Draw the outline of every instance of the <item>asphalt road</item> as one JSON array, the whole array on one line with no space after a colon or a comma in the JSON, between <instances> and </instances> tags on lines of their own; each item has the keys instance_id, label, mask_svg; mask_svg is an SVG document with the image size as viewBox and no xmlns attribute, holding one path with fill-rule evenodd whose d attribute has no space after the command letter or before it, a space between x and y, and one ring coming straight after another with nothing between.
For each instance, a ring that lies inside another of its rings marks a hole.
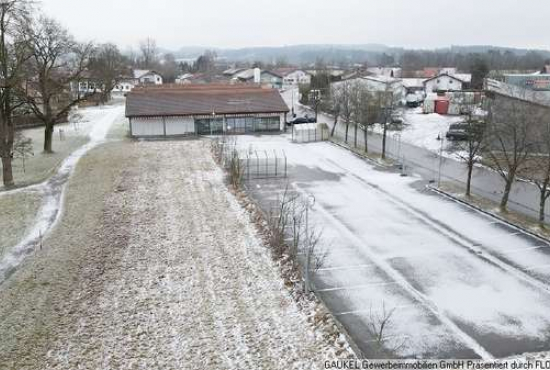
<instances>
[{"instance_id":1,"label":"asphalt road","mask_svg":"<svg viewBox=\"0 0 550 370\"><path fill-rule=\"evenodd\" d=\"M387 136L387 153L390 158L398 159L400 163L404 163L407 172L421 175L426 181L443 181L465 188L467 173L467 167L464 163L448 157L439 158L437 154L429 150L402 142L394 132L389 132ZM516 181L510 194L509 209L538 219L539 205L539 189L534 185L524 181ZM499 203L502 197L504 186L504 182L498 173L487 168L477 166L473 173L472 190L473 194ZM369 151L381 153L382 149L382 136L371 132L368 139ZM313 116L313 111L297 103L298 94L294 94L295 101L294 110L298 116L308 115ZM335 136L343 140L345 136L345 125L341 122L337 125ZM334 118L320 112L318 121L328 123L332 128ZM290 90L282 94L288 105L292 108L292 94ZM358 145L364 147L363 133L359 131L358 140ZM550 221L550 204L547 203L545 210L546 218ZM350 126L349 135L349 143L353 144L353 130Z\"/></svg>"},{"instance_id":2,"label":"asphalt road","mask_svg":"<svg viewBox=\"0 0 550 370\"><path fill-rule=\"evenodd\" d=\"M285 150L289 165L289 180L295 192L316 197L316 203L311 213L312 226L322 231L321 246L328 253L325 262L315 274L315 290L347 330L365 356L372 358L402 357L411 358L483 358L504 357L526 352L549 350L550 344L550 246L492 218L434 194L425 188L426 181L420 178L402 177L397 173L382 170L358 158L348 151L328 143L292 144L287 136L239 137L240 144L247 148ZM267 212L284 187L283 183L261 180L249 185L253 195ZM382 335L375 334L389 315Z\"/></svg>"}]
</instances>

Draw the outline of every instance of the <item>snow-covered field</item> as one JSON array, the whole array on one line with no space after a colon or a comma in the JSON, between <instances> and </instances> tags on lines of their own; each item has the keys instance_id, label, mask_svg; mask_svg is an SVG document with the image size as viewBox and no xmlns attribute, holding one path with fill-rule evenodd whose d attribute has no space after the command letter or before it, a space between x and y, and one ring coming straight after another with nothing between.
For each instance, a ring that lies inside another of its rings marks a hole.
<instances>
[{"instance_id":1,"label":"snow-covered field","mask_svg":"<svg viewBox=\"0 0 550 370\"><path fill-rule=\"evenodd\" d=\"M374 340L368 333L374 314L383 311L383 307L397 309L391 323L386 330L386 348L396 356L441 358L448 357L503 357L525 352L547 350L550 337L550 247L545 242L527 237L512 228L453 202L438 197L418 186L420 179L401 177L397 174L380 170L343 149L327 143L291 144L287 136L239 137L240 145L260 150L285 150L290 166L290 180L298 191L315 196L316 204L312 213L315 224L323 231L322 242L330 251L327 261L317 275L317 290L366 354L372 351ZM266 183L258 183L254 188L254 197L272 199L276 196L273 187Z\"/></svg>"},{"instance_id":2,"label":"snow-covered field","mask_svg":"<svg viewBox=\"0 0 550 370\"><path fill-rule=\"evenodd\" d=\"M436 152L441 151L442 140L446 140L445 136L450 125L455 123L459 123L465 119L460 116L449 116L441 115L436 113L426 114L422 113L422 108L406 109L403 117L405 121L406 125L403 130L399 132L401 136L401 141ZM448 143L444 141L443 146L445 152L448 148ZM441 140L438 141L438 136Z\"/></svg>"}]
</instances>

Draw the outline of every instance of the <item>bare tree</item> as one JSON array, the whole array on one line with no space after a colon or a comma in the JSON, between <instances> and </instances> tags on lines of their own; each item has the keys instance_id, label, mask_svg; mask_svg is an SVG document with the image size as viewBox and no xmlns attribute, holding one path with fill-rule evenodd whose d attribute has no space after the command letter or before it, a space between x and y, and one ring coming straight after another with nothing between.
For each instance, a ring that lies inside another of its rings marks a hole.
<instances>
[{"instance_id":1,"label":"bare tree","mask_svg":"<svg viewBox=\"0 0 550 370\"><path fill-rule=\"evenodd\" d=\"M484 124L483 120L478 113L478 106L474 104L463 104L461 110L466 113L464 122L466 134L467 135L466 140L457 144L459 150L458 154L461 159L465 161L468 169L467 173L466 192L465 191L466 196L470 196L473 171L476 164L482 160L480 156L483 148L483 142Z\"/></svg>"},{"instance_id":2,"label":"bare tree","mask_svg":"<svg viewBox=\"0 0 550 370\"><path fill-rule=\"evenodd\" d=\"M539 138L535 149L536 153L532 155L520 171L520 175L529 179L536 185L539 190L539 224L544 227L545 217L545 208L548 198L550 198L550 122L547 122L538 136Z\"/></svg>"},{"instance_id":3,"label":"bare tree","mask_svg":"<svg viewBox=\"0 0 550 370\"><path fill-rule=\"evenodd\" d=\"M361 108L362 101L361 100L362 90L362 86L359 81L351 84L350 89L351 113L352 123L354 127L354 148L357 148L358 140L358 129L362 106Z\"/></svg>"},{"instance_id":4,"label":"bare tree","mask_svg":"<svg viewBox=\"0 0 550 370\"><path fill-rule=\"evenodd\" d=\"M14 149L14 159L21 159L24 174L26 170L26 159L31 156L34 156L33 146L32 139L25 137L21 131L17 131L15 136Z\"/></svg>"},{"instance_id":5,"label":"bare tree","mask_svg":"<svg viewBox=\"0 0 550 370\"><path fill-rule=\"evenodd\" d=\"M372 126L377 119L376 114L377 108L372 106L375 100L371 91L369 91L366 85L359 83L353 84L352 93L352 97L353 119L355 127L354 140L356 148L357 146L357 132L359 127L363 131L364 147L365 153L368 153L368 130L370 126Z\"/></svg>"},{"instance_id":6,"label":"bare tree","mask_svg":"<svg viewBox=\"0 0 550 370\"><path fill-rule=\"evenodd\" d=\"M27 31L27 37L32 49L30 68L35 77L29 80L20 95L26 102L36 116L45 126L44 152L52 153L52 142L54 127L62 118L66 116L73 106L86 99L87 95L81 95L79 85L83 78L83 73L87 70L94 47L91 43L82 44L75 41L68 31L51 18L41 17L38 21L30 26ZM70 90L71 86L77 85L77 94L73 95Z\"/></svg>"},{"instance_id":7,"label":"bare tree","mask_svg":"<svg viewBox=\"0 0 550 370\"><path fill-rule=\"evenodd\" d=\"M29 21L30 5L26 0L13 0L11 1L1 1L0 6L0 127L0 155L2 163L2 178L4 187L12 187L14 183L12 164L15 136L15 125L13 121L13 115L19 104L14 90L21 84L26 71L24 67L30 56L29 48L21 32Z\"/></svg>"},{"instance_id":8,"label":"bare tree","mask_svg":"<svg viewBox=\"0 0 550 370\"><path fill-rule=\"evenodd\" d=\"M387 130L390 123L393 117L394 112L397 107L397 103L394 92L390 86L386 85L385 91L378 92L378 98L379 110L382 114L381 113L382 121L381 119L382 131L382 149L381 158L386 159L387 136Z\"/></svg>"},{"instance_id":9,"label":"bare tree","mask_svg":"<svg viewBox=\"0 0 550 370\"><path fill-rule=\"evenodd\" d=\"M89 69L92 79L101 87L99 92L102 104L109 101L111 97L111 92L119 81L125 76L129 74L126 58L121 54L117 46L113 44L108 43L99 46L94 52L90 62Z\"/></svg>"},{"instance_id":10,"label":"bare tree","mask_svg":"<svg viewBox=\"0 0 550 370\"><path fill-rule=\"evenodd\" d=\"M388 308L383 301L380 310L373 310L372 306L371 306L367 323L369 329L379 350L381 351L385 348L390 351L396 351L404 347L406 343L404 339L395 340L400 337L393 336L388 333L392 328L394 324L394 320L397 309L395 308Z\"/></svg>"},{"instance_id":11,"label":"bare tree","mask_svg":"<svg viewBox=\"0 0 550 370\"><path fill-rule=\"evenodd\" d=\"M513 184L521 168L526 164L536 147L536 128L543 120L539 111L533 105L518 99L498 98L488 102L487 107L488 113L485 126L484 143L484 153L487 157L487 164L495 170L505 182L503 194L500 205L501 210L506 210Z\"/></svg>"},{"instance_id":12,"label":"bare tree","mask_svg":"<svg viewBox=\"0 0 550 370\"><path fill-rule=\"evenodd\" d=\"M140 46L139 47L141 55L140 60L140 64L143 68L147 69L151 69L155 66L157 62L158 50L157 45L155 40L149 37L144 40L140 42Z\"/></svg>"},{"instance_id":13,"label":"bare tree","mask_svg":"<svg viewBox=\"0 0 550 370\"><path fill-rule=\"evenodd\" d=\"M352 86L351 81L344 81L335 86L336 92L336 96L338 100L338 103L340 115L344 120L345 126L345 143L348 143L349 127L352 120L353 112Z\"/></svg>"},{"instance_id":14,"label":"bare tree","mask_svg":"<svg viewBox=\"0 0 550 370\"><path fill-rule=\"evenodd\" d=\"M333 87L329 89L329 93L325 98L328 108L330 112L333 116L334 120L330 135L333 137L340 117L341 111L341 99L339 95L340 93L339 89Z\"/></svg>"}]
</instances>

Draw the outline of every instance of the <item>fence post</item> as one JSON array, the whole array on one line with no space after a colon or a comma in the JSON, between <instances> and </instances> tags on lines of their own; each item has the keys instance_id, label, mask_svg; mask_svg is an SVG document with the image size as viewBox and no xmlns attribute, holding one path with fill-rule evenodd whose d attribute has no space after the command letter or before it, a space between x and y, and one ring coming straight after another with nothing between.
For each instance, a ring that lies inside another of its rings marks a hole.
<instances>
[{"instance_id":1,"label":"fence post","mask_svg":"<svg viewBox=\"0 0 550 370\"><path fill-rule=\"evenodd\" d=\"M265 167L266 169L266 178L269 178L269 158L266 150L264 150L265 157L266 163Z\"/></svg>"},{"instance_id":2,"label":"fence post","mask_svg":"<svg viewBox=\"0 0 550 370\"><path fill-rule=\"evenodd\" d=\"M287 159L286 154L283 150L284 159L285 167L284 165L285 178L287 178L288 177L287 172Z\"/></svg>"},{"instance_id":3,"label":"fence post","mask_svg":"<svg viewBox=\"0 0 550 370\"><path fill-rule=\"evenodd\" d=\"M256 178L259 178L260 174L260 164L258 152L256 150L255 155L256 153L257 163L257 174Z\"/></svg>"},{"instance_id":4,"label":"fence post","mask_svg":"<svg viewBox=\"0 0 550 370\"><path fill-rule=\"evenodd\" d=\"M251 153L247 152L247 179L250 180L250 154Z\"/></svg>"},{"instance_id":5,"label":"fence post","mask_svg":"<svg viewBox=\"0 0 550 370\"><path fill-rule=\"evenodd\" d=\"M278 157L275 151L275 149L272 151L274 152L275 166L275 178L279 177L278 176Z\"/></svg>"}]
</instances>

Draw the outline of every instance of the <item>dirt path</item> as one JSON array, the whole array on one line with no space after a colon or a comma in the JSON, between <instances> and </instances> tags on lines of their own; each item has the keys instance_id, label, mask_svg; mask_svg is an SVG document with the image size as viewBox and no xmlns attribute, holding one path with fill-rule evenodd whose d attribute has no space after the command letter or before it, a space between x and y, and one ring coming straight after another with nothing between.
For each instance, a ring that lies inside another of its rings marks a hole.
<instances>
[{"instance_id":1,"label":"dirt path","mask_svg":"<svg viewBox=\"0 0 550 370\"><path fill-rule=\"evenodd\" d=\"M211 159L206 143L201 141L149 142L129 144L127 150L131 159L114 184L114 191L106 196L99 226L93 234L96 238L80 246L78 265L71 284L59 285L62 292L54 297L63 301L50 323L46 342L42 342L44 357L34 357L22 366L11 356L21 352L13 350L2 359L20 369L235 369L249 368L270 369L316 368L310 362L321 368L324 358L333 356L333 350L312 328L284 288L278 274L245 214L224 186L221 173ZM31 336L23 344L31 349L35 344ZM0 324L5 323L0 304ZM5 297L0 289L0 300Z\"/></svg>"}]
</instances>

